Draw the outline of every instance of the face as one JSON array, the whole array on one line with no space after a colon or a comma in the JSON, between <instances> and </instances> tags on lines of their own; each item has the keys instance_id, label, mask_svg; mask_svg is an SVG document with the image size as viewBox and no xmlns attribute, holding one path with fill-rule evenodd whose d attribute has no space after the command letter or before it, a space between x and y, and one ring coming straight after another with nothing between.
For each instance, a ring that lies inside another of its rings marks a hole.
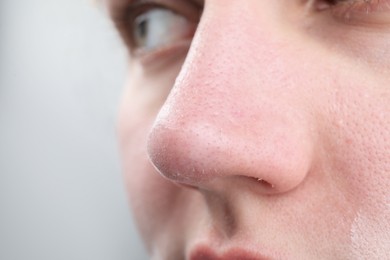
<instances>
[{"instance_id":1,"label":"face","mask_svg":"<svg viewBox=\"0 0 390 260\"><path fill-rule=\"evenodd\" d=\"M247 1L224 0L150 0L146 1L112 0L109 4L113 19L129 50L129 75L119 115L119 138L130 201L140 232L153 259L384 259L390 251L390 40L390 0L308 0Z\"/></svg>"}]
</instances>

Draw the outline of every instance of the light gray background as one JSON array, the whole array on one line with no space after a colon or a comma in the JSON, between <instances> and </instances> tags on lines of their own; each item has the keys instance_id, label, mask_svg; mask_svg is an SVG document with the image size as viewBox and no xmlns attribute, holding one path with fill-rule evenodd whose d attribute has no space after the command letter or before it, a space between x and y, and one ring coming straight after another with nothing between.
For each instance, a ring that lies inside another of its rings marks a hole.
<instances>
[{"instance_id":1,"label":"light gray background","mask_svg":"<svg viewBox=\"0 0 390 260\"><path fill-rule=\"evenodd\" d=\"M125 51L104 12L86 0L0 0L0 260L7 260L105 260L146 259L142 246L137 237L127 205L115 138L115 115L126 68L126 56Z\"/></svg>"}]
</instances>

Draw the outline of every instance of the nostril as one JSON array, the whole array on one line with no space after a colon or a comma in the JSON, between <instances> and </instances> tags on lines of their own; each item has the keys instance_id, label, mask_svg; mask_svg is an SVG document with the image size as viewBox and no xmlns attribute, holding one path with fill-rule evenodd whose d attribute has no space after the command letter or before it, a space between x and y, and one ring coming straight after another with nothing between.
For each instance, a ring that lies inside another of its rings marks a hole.
<instances>
[{"instance_id":1,"label":"nostril","mask_svg":"<svg viewBox=\"0 0 390 260\"><path fill-rule=\"evenodd\" d=\"M187 184L183 183L177 183L178 186L186 188L192 190L199 190L199 187L197 186Z\"/></svg>"},{"instance_id":2,"label":"nostril","mask_svg":"<svg viewBox=\"0 0 390 260\"><path fill-rule=\"evenodd\" d=\"M275 188L275 185L272 184L268 182L263 179L259 178L253 178L256 182L260 183L264 188L272 189Z\"/></svg>"}]
</instances>

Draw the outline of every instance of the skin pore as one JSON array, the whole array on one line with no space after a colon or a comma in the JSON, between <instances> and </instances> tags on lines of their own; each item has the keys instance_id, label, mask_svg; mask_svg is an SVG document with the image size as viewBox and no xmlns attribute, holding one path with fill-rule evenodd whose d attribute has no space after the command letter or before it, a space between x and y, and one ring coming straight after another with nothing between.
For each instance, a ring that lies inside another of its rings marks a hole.
<instances>
[{"instance_id":1,"label":"skin pore","mask_svg":"<svg viewBox=\"0 0 390 260\"><path fill-rule=\"evenodd\" d=\"M342 0L338 1L312 0L203 0L106 0L114 22L129 50L129 74L119 113L119 139L129 200L142 236L152 259L387 259L390 251L390 44L390 0Z\"/></svg>"}]
</instances>

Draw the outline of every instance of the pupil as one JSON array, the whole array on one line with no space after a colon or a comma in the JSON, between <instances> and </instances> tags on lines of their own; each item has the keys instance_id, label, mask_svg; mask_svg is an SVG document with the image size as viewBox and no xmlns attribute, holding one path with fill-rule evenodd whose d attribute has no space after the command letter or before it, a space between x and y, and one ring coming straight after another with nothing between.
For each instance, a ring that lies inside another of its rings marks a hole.
<instances>
[{"instance_id":1,"label":"pupil","mask_svg":"<svg viewBox=\"0 0 390 260\"><path fill-rule=\"evenodd\" d=\"M147 33L148 22L145 18L145 20L140 21L138 25L138 32L139 38L140 36L142 40L143 39L146 37Z\"/></svg>"}]
</instances>

